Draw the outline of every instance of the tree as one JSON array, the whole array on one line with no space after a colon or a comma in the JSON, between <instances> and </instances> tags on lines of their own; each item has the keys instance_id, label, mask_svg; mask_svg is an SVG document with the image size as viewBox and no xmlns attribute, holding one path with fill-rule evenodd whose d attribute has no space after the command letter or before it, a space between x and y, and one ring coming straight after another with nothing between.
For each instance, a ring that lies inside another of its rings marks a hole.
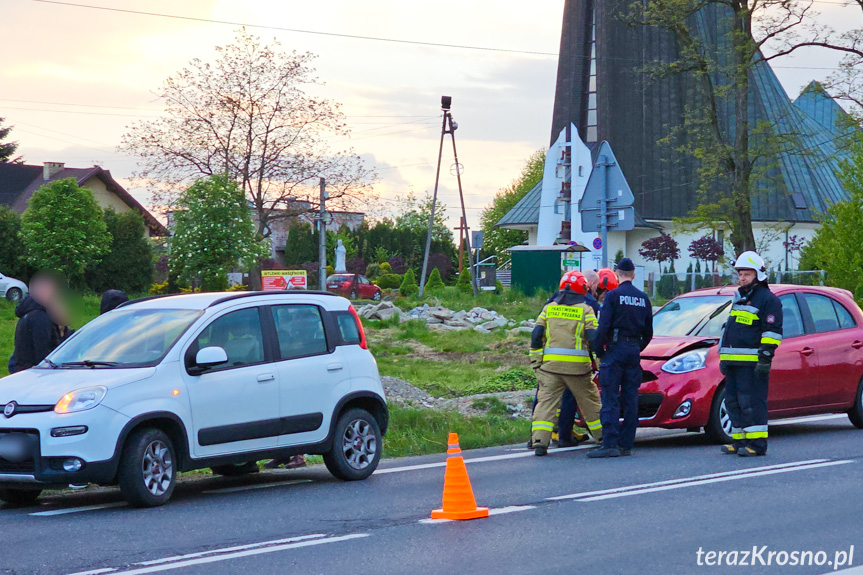
<instances>
[{"instance_id":1,"label":"tree","mask_svg":"<svg viewBox=\"0 0 863 575\"><path fill-rule=\"evenodd\" d=\"M404 275L402 282L399 288L400 295L407 297L418 293L419 289L415 275L412 269L409 268Z\"/></svg>"},{"instance_id":2,"label":"tree","mask_svg":"<svg viewBox=\"0 0 863 575\"><path fill-rule=\"evenodd\" d=\"M860 272L863 268L863 252L860 248L863 244L863 137L857 135L857 141L851 151L851 158L842 164L840 177L849 195L849 199L831 204L821 219L821 226L807 245L803 247L800 265L802 269L824 270L829 278L831 285L850 290L858 301L863 300L863 276Z\"/></svg>"},{"instance_id":3,"label":"tree","mask_svg":"<svg viewBox=\"0 0 863 575\"><path fill-rule=\"evenodd\" d=\"M431 214L432 197L427 191L422 198L418 198L412 192L399 199L400 209L395 219L395 228L405 230L423 238L422 249L424 249L428 231L429 218ZM446 216L447 205L437 200L435 208L435 214L432 235L432 241L453 243L453 233L447 225Z\"/></svg>"},{"instance_id":4,"label":"tree","mask_svg":"<svg viewBox=\"0 0 863 575\"><path fill-rule=\"evenodd\" d=\"M431 293L441 290L446 287L441 277L441 274L437 267L435 267L430 274L427 282L425 286L425 292Z\"/></svg>"},{"instance_id":5,"label":"tree","mask_svg":"<svg viewBox=\"0 0 863 575\"><path fill-rule=\"evenodd\" d=\"M8 162L15 163L19 163L22 161L21 157L13 158L19 144L13 141L3 143L9 136L13 128L12 126L4 127L3 125L5 118L0 117L0 163Z\"/></svg>"},{"instance_id":6,"label":"tree","mask_svg":"<svg viewBox=\"0 0 863 575\"><path fill-rule=\"evenodd\" d=\"M120 150L140 158L142 168L134 175L150 187L157 202L169 204L176 200L179 191L201 177L224 174L238 184L254 211L259 240L266 240L271 234L270 221L318 209L319 177L326 177L329 208L347 207L369 195L374 175L351 150L333 150L327 140L333 136L346 137L349 133L338 103L307 94L306 89L317 89L320 84L311 65L314 55L283 52L277 41L267 45L242 29L232 44L216 47L217 59L211 64L195 59L185 68L166 80L158 95L165 105L165 115L157 119L134 123L123 137Z\"/></svg>"},{"instance_id":7,"label":"tree","mask_svg":"<svg viewBox=\"0 0 863 575\"><path fill-rule=\"evenodd\" d=\"M654 261L661 264L665 262L672 262L680 257L680 250L678 246L678 242L670 235L660 231L660 235L644 241L638 251L641 256L649 261Z\"/></svg>"},{"instance_id":8,"label":"tree","mask_svg":"<svg viewBox=\"0 0 863 575\"><path fill-rule=\"evenodd\" d=\"M491 204L484 209L480 217L480 221L483 232L483 252L489 255L497 255L500 263L508 257L507 249L515 245L521 245L527 238L527 232L520 230L511 230L497 227L497 223L537 184L542 180L545 161L545 150L541 149L533 153L526 161L519 176L508 185L497 192Z\"/></svg>"},{"instance_id":9,"label":"tree","mask_svg":"<svg viewBox=\"0 0 863 575\"><path fill-rule=\"evenodd\" d=\"M118 213L109 208L103 213L106 227L112 238L109 252L97 263L89 268L86 273L87 285L96 292L101 293L110 289L119 289L129 293L140 293L146 291L152 283L155 271L152 245L145 235L145 224L143 218L137 213L133 211Z\"/></svg>"},{"instance_id":10,"label":"tree","mask_svg":"<svg viewBox=\"0 0 863 575\"><path fill-rule=\"evenodd\" d=\"M749 115L752 71L765 62L791 53L802 47L813 46L840 50L863 59L863 43L852 38L840 37L816 21L812 7L815 0L648 0L633 3L630 18L637 23L665 30L673 36L679 51L679 59L671 62L656 62L647 68L647 73L659 78L679 74L688 74L694 82L693 102L686 112L683 125L674 127L666 142L677 142L679 149L691 154L699 161L700 205L687 221L710 225L720 221L728 224L732 244L737 254L757 248L751 218L752 196L758 189L758 181L766 178L779 153L796 145L794 134L780 134L767 121L753 122ZM707 43L699 31L699 13L713 14L719 24L718 41ZM725 125L722 109L730 111L731 125Z\"/></svg>"},{"instance_id":11,"label":"tree","mask_svg":"<svg viewBox=\"0 0 863 575\"><path fill-rule=\"evenodd\" d=\"M190 282L200 279L200 287L207 292L227 289L227 273L240 266L249 269L269 253L267 242L261 242L255 231L255 226L245 202L243 192L228 175L214 175L196 182L177 200L178 211L174 215L174 233L170 242L171 255L170 262L172 273Z\"/></svg>"},{"instance_id":12,"label":"tree","mask_svg":"<svg viewBox=\"0 0 863 575\"><path fill-rule=\"evenodd\" d=\"M29 276L26 260L26 249L19 236L21 225L21 217L10 209L4 206L0 206L0 238L4 238L0 245L0 273L26 281Z\"/></svg>"},{"instance_id":13,"label":"tree","mask_svg":"<svg viewBox=\"0 0 863 575\"><path fill-rule=\"evenodd\" d=\"M691 242L688 248L690 257L707 262L711 262L713 264L724 256L724 249L720 242L716 240L711 236L706 235Z\"/></svg>"},{"instance_id":14,"label":"tree","mask_svg":"<svg viewBox=\"0 0 863 575\"><path fill-rule=\"evenodd\" d=\"M101 209L89 189L79 187L75 178L67 178L47 183L35 192L24 213L19 237L27 247L28 261L33 267L60 270L75 284L82 279L86 268L98 262L110 249L111 237L107 230Z\"/></svg>"}]
</instances>

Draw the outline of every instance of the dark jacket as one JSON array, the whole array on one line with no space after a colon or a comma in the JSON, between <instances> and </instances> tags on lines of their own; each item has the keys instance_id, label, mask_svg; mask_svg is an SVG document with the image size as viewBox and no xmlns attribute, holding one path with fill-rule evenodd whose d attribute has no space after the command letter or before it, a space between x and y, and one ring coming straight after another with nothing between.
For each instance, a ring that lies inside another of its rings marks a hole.
<instances>
[{"instance_id":1,"label":"dark jacket","mask_svg":"<svg viewBox=\"0 0 863 575\"><path fill-rule=\"evenodd\" d=\"M608 292L605 296L599 316L599 323L594 344L594 348L599 354L613 346L616 341L626 341L637 343L642 351L647 346L653 336L653 327L652 322L653 316L651 303L647 295L633 286L631 281L623 281L619 287Z\"/></svg>"},{"instance_id":2,"label":"dark jacket","mask_svg":"<svg viewBox=\"0 0 863 575\"><path fill-rule=\"evenodd\" d=\"M122 291L112 289L105 292L102 297L100 307L100 315L112 310L119 306L121 304L129 301L129 297Z\"/></svg>"},{"instance_id":3,"label":"dark jacket","mask_svg":"<svg viewBox=\"0 0 863 575\"><path fill-rule=\"evenodd\" d=\"M771 292L767 284L758 282L748 290L741 288L736 294L720 344L720 360L723 364L754 367L758 362L770 364L776 349L782 340L783 315L782 306L777 296Z\"/></svg>"},{"instance_id":4,"label":"dark jacket","mask_svg":"<svg viewBox=\"0 0 863 575\"><path fill-rule=\"evenodd\" d=\"M50 317L45 307L38 303L28 295L17 306L15 314L19 319L16 327L13 353L9 363L9 373L14 373L28 369L40 363L59 343L59 329Z\"/></svg>"}]
</instances>

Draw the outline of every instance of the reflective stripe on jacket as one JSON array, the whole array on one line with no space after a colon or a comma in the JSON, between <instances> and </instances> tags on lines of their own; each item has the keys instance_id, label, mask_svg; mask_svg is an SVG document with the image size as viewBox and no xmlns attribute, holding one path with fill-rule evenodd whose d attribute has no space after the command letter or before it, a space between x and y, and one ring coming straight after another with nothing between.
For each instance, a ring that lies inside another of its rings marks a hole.
<instances>
[{"instance_id":1,"label":"reflective stripe on jacket","mask_svg":"<svg viewBox=\"0 0 863 575\"><path fill-rule=\"evenodd\" d=\"M543 370L553 373L582 375L591 372L591 359L587 331L597 329L597 317L591 306L585 301L571 305L551 302L544 307L537 320L537 325L544 328L544 345L541 349L535 348L530 351L531 358L537 357L541 351Z\"/></svg>"}]
</instances>

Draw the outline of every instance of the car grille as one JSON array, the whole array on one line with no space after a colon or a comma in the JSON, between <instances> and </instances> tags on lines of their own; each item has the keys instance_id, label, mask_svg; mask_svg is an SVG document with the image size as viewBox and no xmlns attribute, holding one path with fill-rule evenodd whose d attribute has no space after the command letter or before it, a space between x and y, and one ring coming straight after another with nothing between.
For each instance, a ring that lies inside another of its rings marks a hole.
<instances>
[{"instance_id":1,"label":"car grille","mask_svg":"<svg viewBox=\"0 0 863 575\"><path fill-rule=\"evenodd\" d=\"M20 404L16 406L15 415L29 413L39 413L53 411L56 405L20 405ZM6 404L0 404L0 413L2 413L5 408Z\"/></svg>"},{"instance_id":2,"label":"car grille","mask_svg":"<svg viewBox=\"0 0 863 575\"><path fill-rule=\"evenodd\" d=\"M649 394L639 394L638 409L638 415L639 419L650 419L654 417L659 409L664 398L663 394Z\"/></svg>"}]
</instances>

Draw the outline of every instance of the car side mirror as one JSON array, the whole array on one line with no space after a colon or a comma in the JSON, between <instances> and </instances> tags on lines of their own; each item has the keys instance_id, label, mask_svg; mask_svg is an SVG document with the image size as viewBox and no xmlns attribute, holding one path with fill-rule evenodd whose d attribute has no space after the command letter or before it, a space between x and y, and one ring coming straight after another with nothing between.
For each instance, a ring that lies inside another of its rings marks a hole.
<instances>
[{"instance_id":1,"label":"car side mirror","mask_svg":"<svg viewBox=\"0 0 863 575\"><path fill-rule=\"evenodd\" d=\"M216 346L212 346L201 349L197 352L194 366L189 369L189 373L193 375L199 375L217 366L228 362L227 354L223 348Z\"/></svg>"}]
</instances>

